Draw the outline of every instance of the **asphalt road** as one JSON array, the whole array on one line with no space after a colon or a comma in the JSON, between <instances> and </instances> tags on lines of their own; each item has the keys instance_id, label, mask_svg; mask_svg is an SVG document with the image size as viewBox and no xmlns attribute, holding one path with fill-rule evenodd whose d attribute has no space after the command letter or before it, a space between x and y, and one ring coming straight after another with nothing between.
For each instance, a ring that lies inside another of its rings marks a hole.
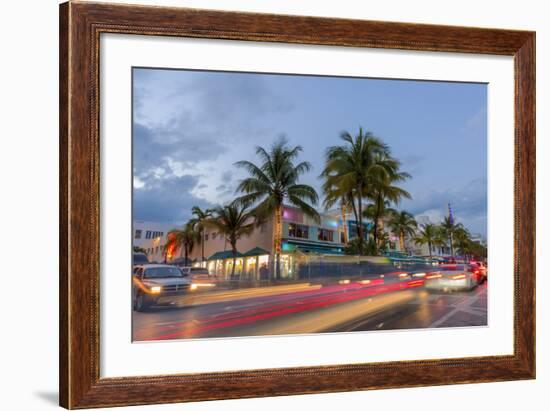
<instances>
[{"instance_id":1,"label":"asphalt road","mask_svg":"<svg viewBox=\"0 0 550 411\"><path fill-rule=\"evenodd\" d=\"M298 285L294 288L261 290L251 290L247 292L205 293L183 307L153 308L150 312L140 313L134 311L133 320L134 341L233 337L246 336L317 333L445 327L487 326L487 285L483 284L471 291L450 293L428 293L420 283L410 281L396 284L355 284L323 286Z\"/></svg>"}]
</instances>

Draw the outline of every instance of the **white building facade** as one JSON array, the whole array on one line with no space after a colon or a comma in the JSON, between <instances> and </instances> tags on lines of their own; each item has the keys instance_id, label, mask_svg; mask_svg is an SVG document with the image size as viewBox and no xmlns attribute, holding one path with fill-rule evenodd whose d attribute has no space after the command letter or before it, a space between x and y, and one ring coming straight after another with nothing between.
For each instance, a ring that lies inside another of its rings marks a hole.
<instances>
[{"instance_id":1,"label":"white building facade","mask_svg":"<svg viewBox=\"0 0 550 411\"><path fill-rule=\"evenodd\" d=\"M167 241L167 233L178 227L174 224L135 220L133 223L133 230L132 234L133 240L133 246L144 250L150 262L164 262L164 247Z\"/></svg>"}]
</instances>

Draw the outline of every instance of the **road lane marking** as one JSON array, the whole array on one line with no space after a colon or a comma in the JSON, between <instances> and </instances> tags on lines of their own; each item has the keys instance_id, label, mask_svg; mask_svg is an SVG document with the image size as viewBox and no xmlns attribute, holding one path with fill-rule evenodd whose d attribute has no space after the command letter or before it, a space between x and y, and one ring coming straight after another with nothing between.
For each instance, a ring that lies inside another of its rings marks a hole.
<instances>
[{"instance_id":1,"label":"road lane marking","mask_svg":"<svg viewBox=\"0 0 550 411\"><path fill-rule=\"evenodd\" d=\"M464 299L460 304L456 304L452 310L437 320L431 323L428 328L436 328L442 324L450 318L456 314L460 312L467 312L474 315L483 316L483 314L475 313L469 311L471 305L475 302L480 298L484 291L471 295L469 299Z\"/></svg>"}]
</instances>

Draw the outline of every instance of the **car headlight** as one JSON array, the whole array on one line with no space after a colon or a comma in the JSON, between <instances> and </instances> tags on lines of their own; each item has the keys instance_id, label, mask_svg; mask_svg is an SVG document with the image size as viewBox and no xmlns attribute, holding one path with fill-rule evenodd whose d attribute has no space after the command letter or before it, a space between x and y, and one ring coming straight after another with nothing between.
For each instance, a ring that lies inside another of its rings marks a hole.
<instances>
[{"instance_id":1,"label":"car headlight","mask_svg":"<svg viewBox=\"0 0 550 411\"><path fill-rule=\"evenodd\" d=\"M152 286L150 290L152 292L150 293L156 294L160 293L162 291L162 287L160 286Z\"/></svg>"}]
</instances>

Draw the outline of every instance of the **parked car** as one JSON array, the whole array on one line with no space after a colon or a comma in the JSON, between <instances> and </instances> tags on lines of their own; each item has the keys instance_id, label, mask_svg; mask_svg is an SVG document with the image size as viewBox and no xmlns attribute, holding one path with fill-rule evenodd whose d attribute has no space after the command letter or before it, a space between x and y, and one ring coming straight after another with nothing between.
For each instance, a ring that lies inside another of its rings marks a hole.
<instances>
[{"instance_id":1,"label":"parked car","mask_svg":"<svg viewBox=\"0 0 550 411\"><path fill-rule=\"evenodd\" d=\"M191 281L188 275L183 272L178 267L162 264L148 264L134 267L132 292L133 308L137 311L146 311L150 308L156 305L160 305L173 304L190 292L191 286Z\"/></svg>"},{"instance_id":2,"label":"parked car","mask_svg":"<svg viewBox=\"0 0 550 411\"><path fill-rule=\"evenodd\" d=\"M446 264L439 267L437 272L431 273L425 277L426 280L425 285L426 289L433 291L450 291L471 290L481 283L481 275L477 268L469 264Z\"/></svg>"},{"instance_id":3,"label":"parked car","mask_svg":"<svg viewBox=\"0 0 550 411\"><path fill-rule=\"evenodd\" d=\"M133 267L135 267L139 265L148 264L149 262L146 254L141 252L134 252L133 255L133 262L132 260Z\"/></svg>"},{"instance_id":4,"label":"parked car","mask_svg":"<svg viewBox=\"0 0 550 411\"><path fill-rule=\"evenodd\" d=\"M190 279L191 283L191 289L195 290L201 288L205 288L212 287L216 286L217 281L217 277L209 273L208 269L200 267L182 267L181 269L183 273L187 275Z\"/></svg>"}]
</instances>

